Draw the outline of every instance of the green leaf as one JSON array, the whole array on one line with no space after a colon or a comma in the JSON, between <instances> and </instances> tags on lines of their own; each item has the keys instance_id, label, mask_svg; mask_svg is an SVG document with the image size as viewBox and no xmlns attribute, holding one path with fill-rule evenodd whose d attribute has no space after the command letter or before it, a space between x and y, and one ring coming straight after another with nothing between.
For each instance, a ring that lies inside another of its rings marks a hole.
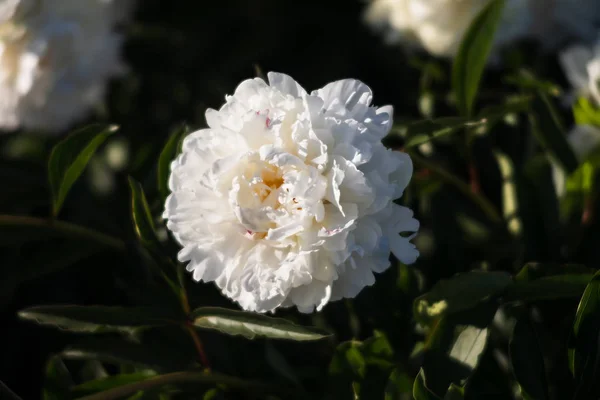
<instances>
[{"instance_id":1,"label":"green leaf","mask_svg":"<svg viewBox=\"0 0 600 400\"><path fill-rule=\"evenodd\" d=\"M426 381L425 374L423 369L421 369L415 380L413 387L413 396L415 400L443 400L438 396L432 391L427 387Z\"/></svg>"},{"instance_id":2,"label":"green leaf","mask_svg":"<svg viewBox=\"0 0 600 400\"><path fill-rule=\"evenodd\" d=\"M538 90L533 105L533 113L529 114L530 121L533 131L535 137L543 148L556 160L564 171L568 174L573 173L578 167L578 162L576 157L566 139L565 130L558 114L547 95Z\"/></svg>"},{"instance_id":3,"label":"green leaf","mask_svg":"<svg viewBox=\"0 0 600 400\"><path fill-rule=\"evenodd\" d=\"M170 310L147 308L135 308L92 306L57 305L55 306L41 306L28 308L19 312L19 317L23 319L33 321L39 324L52 326L69 331L77 332L98 333L110 331L117 331L130 332L135 328L166 325L176 323L181 323L185 321L184 317Z\"/></svg>"},{"instance_id":4,"label":"green leaf","mask_svg":"<svg viewBox=\"0 0 600 400\"><path fill-rule=\"evenodd\" d=\"M95 360L107 363L149 368L161 371L171 371L183 368L187 368L193 365L193 355L191 344L188 352L184 353L173 343L168 341L162 342L146 342L143 338L140 344L122 337L102 336L89 337L74 343L65 348L61 354L63 358L74 360Z\"/></svg>"},{"instance_id":5,"label":"green leaf","mask_svg":"<svg viewBox=\"0 0 600 400\"><path fill-rule=\"evenodd\" d=\"M526 302L530 302L568 298L577 298L583 293L587 285L592 276L591 274L567 274L555 276L545 277L528 282L517 282L513 285L507 288L505 295L503 297L504 302L522 301Z\"/></svg>"},{"instance_id":6,"label":"green leaf","mask_svg":"<svg viewBox=\"0 0 600 400\"><path fill-rule=\"evenodd\" d=\"M128 374L123 374L111 376L87 382L76 386L71 389L71 394L78 397L95 393L107 390L124 385L145 380L156 375L156 373L152 371L144 371Z\"/></svg>"},{"instance_id":7,"label":"green leaf","mask_svg":"<svg viewBox=\"0 0 600 400\"><path fill-rule=\"evenodd\" d=\"M504 80L505 83L517 86L528 91L538 91L556 98L561 95L562 91L560 87L554 83L542 80L535 76L529 71L525 69L520 69L517 73L507 76Z\"/></svg>"},{"instance_id":8,"label":"green leaf","mask_svg":"<svg viewBox=\"0 0 600 400\"><path fill-rule=\"evenodd\" d=\"M44 385L42 391L42 396L43 400L59 400L68 398L68 394L71 387L74 384L70 373L61 358L57 356L52 356L47 362L45 370Z\"/></svg>"},{"instance_id":9,"label":"green leaf","mask_svg":"<svg viewBox=\"0 0 600 400\"><path fill-rule=\"evenodd\" d=\"M542 351L534 327L528 318L521 318L517 322L513 330L509 345L509 349L510 357L514 374L521 388L521 393L525 400L542 400L549 399L548 387Z\"/></svg>"},{"instance_id":10,"label":"green leaf","mask_svg":"<svg viewBox=\"0 0 600 400\"><path fill-rule=\"evenodd\" d=\"M433 320L445 315L473 308L483 301L504 291L512 282L511 276L507 273L498 271L494 272L472 271L467 273L459 274L447 280L440 281L427 293L415 299L414 306L414 314L417 319L423 323L428 324Z\"/></svg>"},{"instance_id":11,"label":"green leaf","mask_svg":"<svg viewBox=\"0 0 600 400\"><path fill-rule=\"evenodd\" d=\"M152 249L157 249L160 245L160 244L156 235L156 231L151 212L141 184L129 176L129 183L131 192L132 210L132 217L136 234L143 245Z\"/></svg>"},{"instance_id":12,"label":"green leaf","mask_svg":"<svg viewBox=\"0 0 600 400\"><path fill-rule=\"evenodd\" d=\"M125 396L135 394L139 392L171 385L186 383L187 384L216 385L224 385L230 388L239 390L245 393L250 392L264 395L257 398L268 398L265 394L278 394L285 397L281 398L298 398L297 393L287 388L279 387L254 381L248 381L224 375L214 372L184 371L154 376L138 382L133 382L82 398L79 400L112 400L121 399ZM189 392L197 398L197 389Z\"/></svg>"},{"instance_id":13,"label":"green leaf","mask_svg":"<svg viewBox=\"0 0 600 400\"><path fill-rule=\"evenodd\" d=\"M600 272L597 272L587 286L580 301L577 311L573 327L572 340L570 347L569 354L570 368L575 378L578 382L588 375L590 370L595 370L598 356L598 343L600 335ZM591 374L592 377L598 374Z\"/></svg>"},{"instance_id":14,"label":"green leaf","mask_svg":"<svg viewBox=\"0 0 600 400\"><path fill-rule=\"evenodd\" d=\"M125 251L125 242L107 235L84 227L60 221L53 221L24 216L4 215L0 215L0 239L4 245L17 245L27 243L38 240L46 240L54 238L68 238L72 241L81 240L89 241L102 246L120 251Z\"/></svg>"},{"instance_id":15,"label":"green leaf","mask_svg":"<svg viewBox=\"0 0 600 400\"><path fill-rule=\"evenodd\" d=\"M463 38L457 55L454 60L452 72L452 86L457 99L459 110L463 116L470 116L478 90L482 75L493 44L495 33L502 16L505 0L492 0L480 13L474 20L465 34Z\"/></svg>"},{"instance_id":16,"label":"green leaf","mask_svg":"<svg viewBox=\"0 0 600 400\"><path fill-rule=\"evenodd\" d=\"M399 368L395 368L390 375L385 389L385 395L384 400L410 400L411 398L413 383L412 379L404 372Z\"/></svg>"},{"instance_id":17,"label":"green leaf","mask_svg":"<svg viewBox=\"0 0 600 400\"><path fill-rule=\"evenodd\" d=\"M587 281L589 281L594 272L594 269L578 264L566 264L540 263L532 262L526 264L517 274L515 277L515 282L527 282L542 278L567 276L572 275L588 275Z\"/></svg>"},{"instance_id":18,"label":"green leaf","mask_svg":"<svg viewBox=\"0 0 600 400\"><path fill-rule=\"evenodd\" d=\"M508 98L502 105L492 106L484 108L478 115L478 119L486 119L488 126L494 125L505 118L507 115L524 113L530 110L533 99L532 95L521 95Z\"/></svg>"},{"instance_id":19,"label":"green leaf","mask_svg":"<svg viewBox=\"0 0 600 400\"><path fill-rule=\"evenodd\" d=\"M11 390L1 381L0 382L0 398L4 400L23 400L18 396Z\"/></svg>"},{"instance_id":20,"label":"green leaf","mask_svg":"<svg viewBox=\"0 0 600 400\"><path fill-rule=\"evenodd\" d=\"M590 125L600 127L600 109L596 108L586 97L581 97L573 107L573 112L576 124L579 125Z\"/></svg>"},{"instance_id":21,"label":"green leaf","mask_svg":"<svg viewBox=\"0 0 600 400\"><path fill-rule=\"evenodd\" d=\"M453 383L451 383L445 396L444 395L444 400L460 400L464 399L464 388Z\"/></svg>"},{"instance_id":22,"label":"green leaf","mask_svg":"<svg viewBox=\"0 0 600 400\"><path fill-rule=\"evenodd\" d=\"M422 366L423 375L426 379L428 389L440 397L445 396L451 383L462 386L466 385L468 381L478 366L487 344L489 333L488 327L497 311L497 303L492 300L480 303L471 309L445 316L433 326L425 344L424 360Z\"/></svg>"},{"instance_id":23,"label":"green leaf","mask_svg":"<svg viewBox=\"0 0 600 400\"><path fill-rule=\"evenodd\" d=\"M179 144L180 146L181 139L189 134L189 129L187 125L184 124L172 132L159 157L157 169L158 189L163 201L168 197L170 191L169 188L168 183L170 171L170 166L172 162L177 156L180 151Z\"/></svg>"},{"instance_id":24,"label":"green leaf","mask_svg":"<svg viewBox=\"0 0 600 400\"><path fill-rule=\"evenodd\" d=\"M450 350L450 357L463 365L468 366L471 370L475 369L481 354L482 354L486 344L488 335L488 329L469 325L467 326L458 328L456 339Z\"/></svg>"},{"instance_id":25,"label":"green leaf","mask_svg":"<svg viewBox=\"0 0 600 400\"><path fill-rule=\"evenodd\" d=\"M104 125L98 124L86 127L79 130L68 136L54 147L50 155L48 166L49 181L52 193L53 201L53 214L57 216L70 189L81 174L97 149L108 137L117 131L118 127L114 125Z\"/></svg>"},{"instance_id":26,"label":"green leaf","mask_svg":"<svg viewBox=\"0 0 600 400\"><path fill-rule=\"evenodd\" d=\"M308 341L319 340L330 336L330 334L314 327L308 327L297 325L287 320L278 318L274 318L259 314L214 307L203 307L195 310L191 313L191 317L195 326L201 328L218 330L229 335L240 335L253 340L256 336L274 339L285 339L299 341Z\"/></svg>"},{"instance_id":27,"label":"green leaf","mask_svg":"<svg viewBox=\"0 0 600 400\"><path fill-rule=\"evenodd\" d=\"M412 123L405 127L404 134L407 139L404 148L407 149L413 148L425 143L441 137L448 136L464 128L473 128L485 125L486 120L470 121L464 118L456 117L449 117L447 118L442 118L429 120L425 120Z\"/></svg>"}]
</instances>

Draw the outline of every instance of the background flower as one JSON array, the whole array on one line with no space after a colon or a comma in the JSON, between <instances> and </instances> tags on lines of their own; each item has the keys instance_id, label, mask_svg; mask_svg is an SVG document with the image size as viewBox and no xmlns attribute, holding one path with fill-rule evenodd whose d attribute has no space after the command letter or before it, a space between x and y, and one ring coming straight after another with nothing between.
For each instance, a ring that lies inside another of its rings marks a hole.
<instances>
[{"instance_id":1,"label":"background flower","mask_svg":"<svg viewBox=\"0 0 600 400\"><path fill-rule=\"evenodd\" d=\"M210 128L192 133L183 142L183 154L173 163L170 184L173 194L167 199L164 216L175 237L183 246L178 259L186 261L196 280L215 281L221 290L247 310L262 312L295 305L303 313L321 309L328 301L357 295L363 287L375 283L373 272L382 272L390 266L390 251L405 263L413 263L419 254L410 242L419 226L409 209L392 203L401 196L412 175L412 163L407 154L386 149L380 141L389 131L392 121L392 107L371 107L372 91L361 82L354 80L337 81L309 94L286 74L269 73L269 85L259 78L242 82L219 111L207 110L206 117Z\"/></svg>"},{"instance_id":2,"label":"background flower","mask_svg":"<svg viewBox=\"0 0 600 400\"><path fill-rule=\"evenodd\" d=\"M11 0L0 5L0 127L6 129L23 128L51 132L60 132L77 120L82 118L91 107L103 101L107 79L125 71L120 59L122 37L116 30L116 24L127 16L131 3L127 1L96 0Z\"/></svg>"},{"instance_id":3,"label":"background flower","mask_svg":"<svg viewBox=\"0 0 600 400\"><path fill-rule=\"evenodd\" d=\"M567 49L560 54L560 61L564 71L569 81L573 87L577 96L589 97L594 102L597 107L600 107L600 39L594 46L576 45Z\"/></svg>"},{"instance_id":4,"label":"background flower","mask_svg":"<svg viewBox=\"0 0 600 400\"><path fill-rule=\"evenodd\" d=\"M455 56L461 40L469 25L483 8L488 4L490 0L374 0L365 13L365 18L368 23L378 29L387 30L387 39L393 42L399 41L420 47L437 56ZM538 39L546 46L555 46L569 39L589 40L600 22L600 7L595 0L506 0L504 14L495 38L496 49L516 40L528 37Z\"/></svg>"}]
</instances>

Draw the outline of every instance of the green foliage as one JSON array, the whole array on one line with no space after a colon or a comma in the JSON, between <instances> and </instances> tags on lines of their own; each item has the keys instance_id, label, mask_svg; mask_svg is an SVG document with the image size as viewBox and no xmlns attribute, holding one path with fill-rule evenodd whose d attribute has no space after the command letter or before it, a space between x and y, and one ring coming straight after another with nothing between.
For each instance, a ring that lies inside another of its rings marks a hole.
<instances>
[{"instance_id":1,"label":"green foliage","mask_svg":"<svg viewBox=\"0 0 600 400\"><path fill-rule=\"evenodd\" d=\"M579 304L573 326L573 330L569 353L569 366L576 380L578 388L575 398L580 399L593 397L598 395L597 374L600 356L598 346L598 339L600 336L600 322L598 315L600 304L600 273L596 273L587 286Z\"/></svg>"},{"instance_id":2,"label":"green foliage","mask_svg":"<svg viewBox=\"0 0 600 400\"><path fill-rule=\"evenodd\" d=\"M600 109L596 107L586 98L583 97L578 99L577 103L573 107L573 111L575 122L579 125L590 125L600 127Z\"/></svg>"},{"instance_id":3,"label":"green foliage","mask_svg":"<svg viewBox=\"0 0 600 400\"><path fill-rule=\"evenodd\" d=\"M430 324L433 320L438 319L447 314L450 314L476 307L479 303L503 292L512 282L510 275L503 272L490 272L474 271L469 273L458 275L449 280L441 281L436 284L429 292L416 299L414 305L414 315L421 322L425 324Z\"/></svg>"},{"instance_id":4,"label":"green foliage","mask_svg":"<svg viewBox=\"0 0 600 400\"><path fill-rule=\"evenodd\" d=\"M156 230L151 212L142 186L131 177L129 179L129 184L131 192L131 204L133 222L136 234L141 243L145 246L154 250L158 249L160 246L158 239L156 235Z\"/></svg>"},{"instance_id":5,"label":"green foliage","mask_svg":"<svg viewBox=\"0 0 600 400\"><path fill-rule=\"evenodd\" d=\"M483 73L493 44L495 33L500 21L504 7L505 0L492 0L481 12L475 19L465 34L460 46L458 53L455 57L452 72L452 86L457 99L459 109L461 114L465 116L471 115L481 79Z\"/></svg>"},{"instance_id":6,"label":"green foliage","mask_svg":"<svg viewBox=\"0 0 600 400\"><path fill-rule=\"evenodd\" d=\"M250 339L257 337L264 337L274 339L284 339L300 341L308 341L324 339L330 335L328 333L316 328L297 325L285 319L275 318L248 312L243 312L221 308L213 307L202 307L193 311L190 316L192 320L193 325L199 328L210 329L214 329L230 335L240 335Z\"/></svg>"},{"instance_id":7,"label":"green foliage","mask_svg":"<svg viewBox=\"0 0 600 400\"><path fill-rule=\"evenodd\" d=\"M157 168L157 185L163 202L167 197L169 193L168 178L170 171L171 162L179 155L182 139L189 134L189 129L187 125L183 125L172 132L159 156Z\"/></svg>"},{"instance_id":8,"label":"green foliage","mask_svg":"<svg viewBox=\"0 0 600 400\"><path fill-rule=\"evenodd\" d=\"M129 331L136 328L165 325L182 321L182 316L171 311L152 308L135 308L92 306L83 306L66 305L62 306L41 306L29 308L19 312L19 317L23 319L33 321L40 324L49 325L62 329L75 332L86 332L95 333L111 331Z\"/></svg>"},{"instance_id":9,"label":"green foliage","mask_svg":"<svg viewBox=\"0 0 600 400\"><path fill-rule=\"evenodd\" d=\"M510 342L510 355L512 367L516 378L519 383L523 397L527 400L532 400L537 399L542 400L549 399L548 388L542 350L539 343L533 324L527 318L521 318L517 322L513 330Z\"/></svg>"},{"instance_id":10,"label":"green foliage","mask_svg":"<svg viewBox=\"0 0 600 400\"><path fill-rule=\"evenodd\" d=\"M564 126L560 119L556 110L547 95L538 90L536 100L533 106L533 112L530 116L530 122L532 126L532 131L540 144L550 155L556 159L565 172L570 173L574 172L578 166L578 162L571 148L566 139Z\"/></svg>"},{"instance_id":11,"label":"green foliage","mask_svg":"<svg viewBox=\"0 0 600 400\"><path fill-rule=\"evenodd\" d=\"M52 210L55 217L59 213L68 193L75 182L80 176L98 147L111 135L117 131L118 126L96 125L92 125L77 131L67 137L56 145L51 152L48 164L48 176L52 192L53 204Z\"/></svg>"}]
</instances>

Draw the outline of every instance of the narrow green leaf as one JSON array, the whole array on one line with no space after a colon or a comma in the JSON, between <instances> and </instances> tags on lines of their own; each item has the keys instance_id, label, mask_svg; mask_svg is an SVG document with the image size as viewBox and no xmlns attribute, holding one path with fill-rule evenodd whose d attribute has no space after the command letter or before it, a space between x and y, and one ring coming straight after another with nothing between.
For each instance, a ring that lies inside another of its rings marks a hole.
<instances>
[{"instance_id":1,"label":"narrow green leaf","mask_svg":"<svg viewBox=\"0 0 600 400\"><path fill-rule=\"evenodd\" d=\"M486 107L478 114L477 118L487 120L488 127L494 125L505 118L508 114L518 114L527 112L530 110L533 100L533 96L529 95L522 95L509 98L503 104L495 106Z\"/></svg>"},{"instance_id":2,"label":"narrow green leaf","mask_svg":"<svg viewBox=\"0 0 600 400\"><path fill-rule=\"evenodd\" d=\"M549 399L548 387L542 351L534 328L530 321L526 318L521 318L517 322L513 330L512 336L509 343L509 352L514 374L521 388L522 394L525 400L544 400Z\"/></svg>"},{"instance_id":3,"label":"narrow green leaf","mask_svg":"<svg viewBox=\"0 0 600 400\"><path fill-rule=\"evenodd\" d=\"M68 136L54 147L50 155L48 166L48 174L53 200L53 214L57 216L70 189L82 173L86 166L97 149L108 137L116 132L118 127L114 125L102 125L98 124L89 126L79 130Z\"/></svg>"},{"instance_id":4,"label":"narrow green leaf","mask_svg":"<svg viewBox=\"0 0 600 400\"><path fill-rule=\"evenodd\" d=\"M567 174L573 173L578 167L578 162L576 157L566 139L565 130L557 112L546 94L538 90L536 98L533 104L533 113L529 114L530 121L534 135L540 144L559 164Z\"/></svg>"},{"instance_id":5,"label":"narrow green leaf","mask_svg":"<svg viewBox=\"0 0 600 400\"><path fill-rule=\"evenodd\" d=\"M505 0L492 0L480 13L474 20L464 36L457 54L454 60L452 72L452 86L457 99L459 110L463 116L470 116L478 90L482 75L493 44L495 33L502 15Z\"/></svg>"},{"instance_id":6,"label":"narrow green leaf","mask_svg":"<svg viewBox=\"0 0 600 400\"><path fill-rule=\"evenodd\" d=\"M128 338L100 335L85 338L70 345L62 351L61 357L72 360L95 360L106 363L140 367L166 372L189 367L194 365L193 359L194 355L191 349L186 353L182 353L179 348L174 348L174 344L168 341L147 343L143 340L139 343L126 339Z\"/></svg>"},{"instance_id":7,"label":"narrow green leaf","mask_svg":"<svg viewBox=\"0 0 600 400\"><path fill-rule=\"evenodd\" d=\"M137 382L131 383L88 396L83 397L78 400L113 400L120 399L128 395L134 394L140 391L181 383L215 384L224 385L233 389L255 393L266 394L279 394L288 398L298 398L297 393L287 388L283 388L254 381L248 381L228 376L213 372L182 371L156 376Z\"/></svg>"},{"instance_id":8,"label":"narrow green leaf","mask_svg":"<svg viewBox=\"0 0 600 400\"><path fill-rule=\"evenodd\" d=\"M189 134L189 128L184 124L173 132L172 132L159 157L157 169L158 188L163 202L169 194L169 189L168 182L170 171L170 166L172 162L177 156L180 150L179 146L181 139Z\"/></svg>"},{"instance_id":9,"label":"narrow green leaf","mask_svg":"<svg viewBox=\"0 0 600 400\"><path fill-rule=\"evenodd\" d=\"M545 277L531 281L525 282L517 282L513 285L508 287L503 297L504 302L522 301L527 302L562 299L567 298L578 298L584 291L589 281L593 276L590 274L567 274L555 276Z\"/></svg>"},{"instance_id":10,"label":"narrow green leaf","mask_svg":"<svg viewBox=\"0 0 600 400\"><path fill-rule=\"evenodd\" d=\"M96 306L55 305L57 306L41 306L28 308L19 312L19 317L23 319L33 321L39 324L52 326L69 331L94 333L98 332L117 331L129 332L134 328L165 325L176 323L181 323L185 321L183 317L170 310L147 308L132 308Z\"/></svg>"},{"instance_id":11,"label":"narrow green leaf","mask_svg":"<svg viewBox=\"0 0 600 400\"><path fill-rule=\"evenodd\" d=\"M15 245L27 243L38 240L46 240L54 238L67 238L73 241L78 240L83 240L93 242L98 245L120 251L125 250L125 245L123 241L93 230L80 226L61 221L53 221L24 216L4 215L0 215L0 239L3 244L8 245Z\"/></svg>"},{"instance_id":12,"label":"narrow green leaf","mask_svg":"<svg viewBox=\"0 0 600 400\"><path fill-rule=\"evenodd\" d=\"M473 128L482 126L486 124L486 120L470 121L464 118L456 117L449 117L430 120L426 120L415 122L406 126L404 134L407 139L404 146L405 149L413 148L430 141L453 134L464 128Z\"/></svg>"},{"instance_id":13,"label":"narrow green leaf","mask_svg":"<svg viewBox=\"0 0 600 400\"><path fill-rule=\"evenodd\" d=\"M515 282L527 282L542 278L556 277L559 278L564 276L579 275L587 275L587 282L589 282L595 270L584 265L576 264L537 263L535 262L528 263L519 271L515 277Z\"/></svg>"},{"instance_id":14,"label":"narrow green leaf","mask_svg":"<svg viewBox=\"0 0 600 400\"><path fill-rule=\"evenodd\" d=\"M586 287L577 309L576 316L573 327L572 340L570 347L569 354L570 368L577 382L589 373L585 369L594 369L599 354L598 343L600 336L600 302L600 272L597 272Z\"/></svg>"},{"instance_id":15,"label":"narrow green leaf","mask_svg":"<svg viewBox=\"0 0 600 400\"><path fill-rule=\"evenodd\" d=\"M144 246L154 249L158 248L160 245L156 235L156 231L151 212L142 187L140 183L136 182L133 178L129 177L129 183L131 192L132 210L132 217L136 234Z\"/></svg>"},{"instance_id":16,"label":"narrow green leaf","mask_svg":"<svg viewBox=\"0 0 600 400\"><path fill-rule=\"evenodd\" d=\"M517 73L507 76L504 80L505 83L517 86L522 89L525 89L529 91L539 91L553 97L559 97L562 93L561 87L552 82L542 80L537 77L526 69L520 69Z\"/></svg>"},{"instance_id":17,"label":"narrow green leaf","mask_svg":"<svg viewBox=\"0 0 600 400\"><path fill-rule=\"evenodd\" d=\"M443 280L439 282L427 293L417 298L414 303L414 314L417 319L423 323L428 324L433 320L445 315L473 308L483 301L504 291L512 282L511 276L507 273L503 272L493 272L474 271L466 273L459 274L447 280Z\"/></svg>"},{"instance_id":18,"label":"narrow green leaf","mask_svg":"<svg viewBox=\"0 0 600 400\"><path fill-rule=\"evenodd\" d=\"M258 336L274 339L286 339L298 341L309 341L322 339L330 336L330 334L314 327L308 327L297 325L289 321L284 319L268 317L264 315L214 307L204 307L196 309L192 312L191 317L195 326L200 328L215 329L227 334L234 335L240 335L252 339Z\"/></svg>"},{"instance_id":19,"label":"narrow green leaf","mask_svg":"<svg viewBox=\"0 0 600 400\"><path fill-rule=\"evenodd\" d=\"M421 369L415 380L413 387L413 396L415 400L443 400L438 396L429 389L428 388L426 382L425 373L423 369Z\"/></svg>"},{"instance_id":20,"label":"narrow green leaf","mask_svg":"<svg viewBox=\"0 0 600 400\"><path fill-rule=\"evenodd\" d=\"M156 375L156 373L152 371L144 371L128 374L123 374L111 376L87 382L76 386L71 389L71 394L78 397L95 393L107 390L127 384L138 382L145 380Z\"/></svg>"},{"instance_id":21,"label":"narrow green leaf","mask_svg":"<svg viewBox=\"0 0 600 400\"><path fill-rule=\"evenodd\" d=\"M444 395L444 400L460 400L464 399L464 388L453 383L451 383L445 396Z\"/></svg>"}]
</instances>

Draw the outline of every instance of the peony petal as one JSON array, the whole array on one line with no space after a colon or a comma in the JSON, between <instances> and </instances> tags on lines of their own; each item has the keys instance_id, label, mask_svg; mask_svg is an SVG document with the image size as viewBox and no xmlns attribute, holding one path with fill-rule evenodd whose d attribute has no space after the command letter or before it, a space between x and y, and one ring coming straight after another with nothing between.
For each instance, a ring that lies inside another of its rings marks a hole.
<instances>
[{"instance_id":1,"label":"peony petal","mask_svg":"<svg viewBox=\"0 0 600 400\"><path fill-rule=\"evenodd\" d=\"M268 77L269 85L279 90L283 93L296 97L301 97L306 95L306 91L292 78L285 74L273 72L269 72Z\"/></svg>"}]
</instances>

